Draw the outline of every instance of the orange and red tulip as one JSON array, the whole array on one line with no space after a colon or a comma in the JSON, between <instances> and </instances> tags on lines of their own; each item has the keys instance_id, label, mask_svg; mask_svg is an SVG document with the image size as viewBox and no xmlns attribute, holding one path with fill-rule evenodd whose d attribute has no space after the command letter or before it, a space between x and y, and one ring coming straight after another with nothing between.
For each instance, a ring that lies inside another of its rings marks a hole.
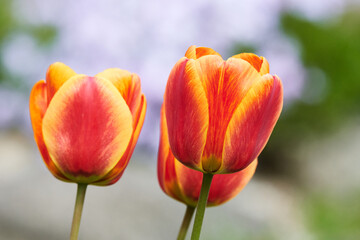
<instances>
[{"instance_id":1,"label":"orange and red tulip","mask_svg":"<svg viewBox=\"0 0 360 240\"><path fill-rule=\"evenodd\" d=\"M171 71L166 88L164 99L165 113L168 130L170 148L175 157L185 165L202 172L216 174L237 172L247 167L261 152L268 140L282 109L283 101L283 90L281 81L277 76L269 74L269 65L266 59L253 54L245 53L233 56L225 61L218 53L209 48L198 48L191 46L187 51L184 57L179 60Z\"/></svg>"},{"instance_id":2,"label":"orange and red tulip","mask_svg":"<svg viewBox=\"0 0 360 240\"><path fill-rule=\"evenodd\" d=\"M168 132L164 109L162 107L160 125L160 142L158 154L158 178L161 188L166 194L175 199L184 203L189 206L196 207L201 189L202 179L202 173L185 166L175 158L171 151L168 138ZM214 176L212 182L207 203L207 206L216 206L226 202L234 197L243 189L253 176L255 172L257 164L257 160L256 160L243 170L235 173L227 174L218 174Z\"/></svg>"},{"instance_id":3,"label":"orange and red tulip","mask_svg":"<svg viewBox=\"0 0 360 240\"><path fill-rule=\"evenodd\" d=\"M57 178L64 181L98 185L109 185L115 183L121 176L127 165L135 146L144 121L146 106L146 100L141 90L140 80L137 75L124 70L116 69L108 69L92 77L76 73L70 68L62 63L54 63L49 68L46 75L46 81L41 80L34 85L30 97L30 114L35 138L43 159L50 172Z\"/></svg>"}]
</instances>

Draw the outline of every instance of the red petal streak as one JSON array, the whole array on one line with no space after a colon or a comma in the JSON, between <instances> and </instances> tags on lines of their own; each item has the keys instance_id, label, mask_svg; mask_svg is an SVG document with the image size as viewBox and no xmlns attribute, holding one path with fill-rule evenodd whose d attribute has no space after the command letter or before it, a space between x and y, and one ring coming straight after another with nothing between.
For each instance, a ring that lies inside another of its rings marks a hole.
<instances>
[{"instance_id":1,"label":"red petal streak","mask_svg":"<svg viewBox=\"0 0 360 240\"><path fill-rule=\"evenodd\" d=\"M262 76L262 80L253 86L236 110L229 124L226 134L223 153L223 158L224 164L219 172L234 172L243 169L250 164L253 159L257 158L268 140L282 109L283 97L283 93L281 81L275 75L274 77L269 74Z\"/></svg>"},{"instance_id":2,"label":"red petal streak","mask_svg":"<svg viewBox=\"0 0 360 240\"><path fill-rule=\"evenodd\" d=\"M172 70L166 87L164 105L165 103L165 111L169 136L169 140L172 151L175 156L186 165L201 170L200 162L205 143L209 117L208 110L208 105L204 89L195 68L195 60L183 58L178 61Z\"/></svg>"},{"instance_id":3,"label":"red petal streak","mask_svg":"<svg viewBox=\"0 0 360 240\"><path fill-rule=\"evenodd\" d=\"M49 156L48 151L43 140L42 125L43 118L45 114L47 107L47 87L43 79L35 84L31 92L30 97L29 103L30 107L30 116L34 133L34 137L45 164L53 175L57 178L64 181L68 181L66 177L61 173L51 160Z\"/></svg>"},{"instance_id":4,"label":"red petal streak","mask_svg":"<svg viewBox=\"0 0 360 240\"><path fill-rule=\"evenodd\" d=\"M216 172L221 165L222 153L225 134L228 124L233 114L245 95L253 84L260 80L260 75L249 63L241 59L231 58L225 62L219 56L206 56L197 60L197 70L205 89L209 105L209 126L207 134L207 139L203 155L203 167L205 171L212 172Z\"/></svg>"},{"instance_id":5,"label":"red petal streak","mask_svg":"<svg viewBox=\"0 0 360 240\"><path fill-rule=\"evenodd\" d=\"M77 76L72 78L64 84L54 96L48 108L43 121L43 128L44 140L50 155L52 159L59 169L70 179L75 182L92 183L106 175L117 163L120 159L128 146L133 131L132 124L132 116L126 103L118 91L108 80L92 77Z\"/></svg>"}]
</instances>

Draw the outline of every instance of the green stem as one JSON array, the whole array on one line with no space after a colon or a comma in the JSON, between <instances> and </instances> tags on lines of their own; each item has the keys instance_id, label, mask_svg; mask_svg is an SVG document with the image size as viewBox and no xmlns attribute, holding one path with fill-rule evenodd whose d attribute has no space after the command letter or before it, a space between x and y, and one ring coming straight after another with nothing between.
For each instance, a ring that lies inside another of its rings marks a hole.
<instances>
[{"instance_id":1,"label":"green stem","mask_svg":"<svg viewBox=\"0 0 360 240\"><path fill-rule=\"evenodd\" d=\"M79 231L80 223L82 212L85 196L87 185L87 184L78 183L76 200L75 205L73 219L70 237L70 240L77 240Z\"/></svg>"},{"instance_id":2,"label":"green stem","mask_svg":"<svg viewBox=\"0 0 360 240\"><path fill-rule=\"evenodd\" d=\"M209 192L213 176L213 174L205 173L203 175L202 185L198 202L197 207L194 223L191 238L191 240L199 240L200 236L201 229L204 216Z\"/></svg>"},{"instance_id":3,"label":"green stem","mask_svg":"<svg viewBox=\"0 0 360 240\"><path fill-rule=\"evenodd\" d=\"M196 207L194 207L187 205L186 210L181 227L180 228L178 235L177 240L184 240L190 224L195 208Z\"/></svg>"}]
</instances>

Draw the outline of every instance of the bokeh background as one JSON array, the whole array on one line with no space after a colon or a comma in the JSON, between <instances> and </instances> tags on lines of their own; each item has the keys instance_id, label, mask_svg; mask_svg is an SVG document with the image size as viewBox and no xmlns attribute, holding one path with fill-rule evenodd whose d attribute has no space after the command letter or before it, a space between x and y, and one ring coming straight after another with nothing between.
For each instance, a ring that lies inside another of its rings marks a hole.
<instances>
[{"instance_id":1,"label":"bokeh background","mask_svg":"<svg viewBox=\"0 0 360 240\"><path fill-rule=\"evenodd\" d=\"M31 0L0 0L0 239L9 240L36 239L68 239L77 185L57 181L45 167L33 139L28 109L28 97L33 84L44 77L48 66L55 61L61 61L72 67L76 72L93 75L107 68L117 67L138 73L142 80L142 88L148 100L147 116L136 150L125 173L117 184L107 187L88 187L79 239L175 239L186 206L166 196L158 186L156 172L156 158L159 133L159 112L168 75L175 62L182 57L190 45L207 46L221 53L225 59L239 52L254 52L269 59L271 73L280 76L284 85L284 110L266 148L259 158L259 166L254 178L237 197L224 205L206 210L202 239L228 239L345 240L360 239L360 28L360 1L342 0L227 0L217 1L195 0L171 1L164 0L142 1L93 0L63 1Z\"/></svg>"}]
</instances>

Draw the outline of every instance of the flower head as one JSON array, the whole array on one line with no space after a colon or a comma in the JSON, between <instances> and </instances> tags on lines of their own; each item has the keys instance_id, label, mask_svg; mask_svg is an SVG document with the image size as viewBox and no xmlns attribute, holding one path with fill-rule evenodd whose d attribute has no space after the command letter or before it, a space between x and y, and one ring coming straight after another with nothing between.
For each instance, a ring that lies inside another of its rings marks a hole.
<instances>
[{"instance_id":1,"label":"flower head","mask_svg":"<svg viewBox=\"0 0 360 240\"><path fill-rule=\"evenodd\" d=\"M46 81L41 80L34 85L30 97L30 115L34 132L34 136L44 161L51 173L60 180L81 183L100 185L107 185L115 183L121 176L132 154L144 121L146 106L146 100L140 88L140 80L138 76L127 71L118 69L108 69L92 77L76 73L70 68L62 63L57 62L50 66L46 75Z\"/></svg>"},{"instance_id":2,"label":"flower head","mask_svg":"<svg viewBox=\"0 0 360 240\"><path fill-rule=\"evenodd\" d=\"M282 83L278 77L269 74L269 66L267 60L254 54L245 53L233 56L225 61L218 53L209 48L191 46L186 53L175 65L170 74L165 92L164 101L165 114L168 131L170 148L175 157L185 165L200 171L215 174L237 172L247 167L261 152L268 140L282 109L283 99Z\"/></svg>"}]
</instances>

